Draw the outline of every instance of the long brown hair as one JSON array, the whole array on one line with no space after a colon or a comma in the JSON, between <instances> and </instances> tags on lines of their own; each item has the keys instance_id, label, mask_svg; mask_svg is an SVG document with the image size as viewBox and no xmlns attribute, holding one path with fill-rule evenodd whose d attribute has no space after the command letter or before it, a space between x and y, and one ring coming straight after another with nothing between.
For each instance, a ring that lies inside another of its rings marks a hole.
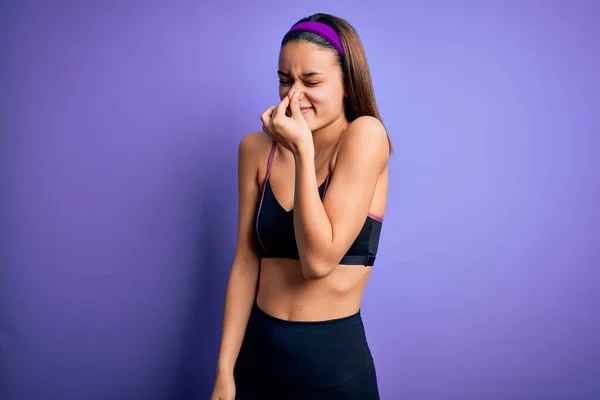
<instances>
[{"instance_id":1,"label":"long brown hair","mask_svg":"<svg viewBox=\"0 0 600 400\"><path fill-rule=\"evenodd\" d=\"M323 23L334 29L340 38L345 52L343 57L333 46L319 35L307 31L294 32L286 36L282 43L282 47L289 42L298 42L303 41L313 43L321 47L331 49L336 54L342 73L345 91L347 95L344 99L345 116L350 122L362 116L370 116L376 118L383 124L383 120L377 107L370 70L364 48L358 34L352 25L342 18L323 13L317 13L298 21L295 25L301 22L314 21ZM391 154L392 148L391 140L388 133L388 143Z\"/></svg>"}]
</instances>

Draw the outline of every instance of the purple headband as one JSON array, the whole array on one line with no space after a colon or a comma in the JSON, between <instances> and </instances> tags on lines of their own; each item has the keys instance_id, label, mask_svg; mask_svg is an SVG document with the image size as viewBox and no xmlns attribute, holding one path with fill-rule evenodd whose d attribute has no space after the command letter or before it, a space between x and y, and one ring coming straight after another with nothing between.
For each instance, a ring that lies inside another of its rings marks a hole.
<instances>
[{"instance_id":1,"label":"purple headband","mask_svg":"<svg viewBox=\"0 0 600 400\"><path fill-rule=\"evenodd\" d=\"M286 36L292 32L301 31L307 31L318 35L322 37L326 40L344 57L345 53L342 43L338 35L334 29L328 25L320 22L314 21L305 21L307 22L302 22L295 25L288 31L284 37L284 41Z\"/></svg>"}]
</instances>

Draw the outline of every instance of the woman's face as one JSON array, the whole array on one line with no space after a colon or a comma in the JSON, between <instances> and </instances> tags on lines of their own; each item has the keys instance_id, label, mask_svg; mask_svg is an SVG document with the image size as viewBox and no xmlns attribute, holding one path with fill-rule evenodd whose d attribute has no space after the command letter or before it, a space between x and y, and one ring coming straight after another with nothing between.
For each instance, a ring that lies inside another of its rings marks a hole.
<instances>
[{"instance_id":1,"label":"woman's face","mask_svg":"<svg viewBox=\"0 0 600 400\"><path fill-rule=\"evenodd\" d=\"M303 114L310 128L314 132L344 117L344 90L341 70L335 55L331 50L322 48L312 43L302 42L290 42L284 46L280 53L279 60L279 69L278 73L280 82L279 89L280 99L290 96L297 90L302 90L299 102Z\"/></svg>"}]
</instances>

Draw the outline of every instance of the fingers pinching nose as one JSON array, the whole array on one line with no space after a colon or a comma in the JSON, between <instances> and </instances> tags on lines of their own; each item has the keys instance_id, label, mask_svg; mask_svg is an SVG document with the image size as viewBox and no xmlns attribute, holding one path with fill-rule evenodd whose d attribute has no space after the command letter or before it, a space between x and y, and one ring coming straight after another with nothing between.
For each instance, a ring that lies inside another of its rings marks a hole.
<instances>
[{"instance_id":1,"label":"fingers pinching nose","mask_svg":"<svg viewBox=\"0 0 600 400\"><path fill-rule=\"evenodd\" d=\"M299 99L300 97L301 91L299 88L298 90L292 91L289 92L288 97L289 100L293 100L295 98Z\"/></svg>"}]
</instances>

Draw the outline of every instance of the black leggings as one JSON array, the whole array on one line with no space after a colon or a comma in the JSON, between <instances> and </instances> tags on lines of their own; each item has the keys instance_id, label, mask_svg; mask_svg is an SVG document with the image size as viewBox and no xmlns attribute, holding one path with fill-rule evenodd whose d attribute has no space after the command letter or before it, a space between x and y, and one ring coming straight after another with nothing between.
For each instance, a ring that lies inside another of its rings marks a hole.
<instances>
[{"instance_id":1,"label":"black leggings","mask_svg":"<svg viewBox=\"0 0 600 400\"><path fill-rule=\"evenodd\" d=\"M236 387L236 400L317 400L321 399L336 400L380 400L375 368L365 334L360 311L352 316L332 320L312 322L286 321L267 315L255 303L250 317L243 342L234 371Z\"/></svg>"}]
</instances>

